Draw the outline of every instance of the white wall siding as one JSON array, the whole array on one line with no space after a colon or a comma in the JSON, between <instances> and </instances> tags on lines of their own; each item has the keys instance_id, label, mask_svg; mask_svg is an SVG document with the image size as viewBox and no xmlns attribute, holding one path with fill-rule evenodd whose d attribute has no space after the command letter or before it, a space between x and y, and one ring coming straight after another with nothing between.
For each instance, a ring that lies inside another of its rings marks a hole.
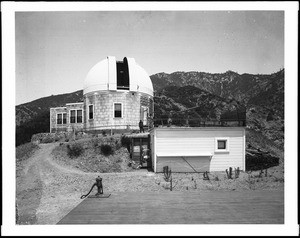
<instances>
[{"instance_id":1,"label":"white wall siding","mask_svg":"<svg viewBox=\"0 0 300 238\"><path fill-rule=\"evenodd\" d=\"M207 127L205 128L155 128L156 136L154 133L154 137L156 146L154 155L161 154L172 153L172 154L176 153L180 154L189 153L192 151L200 154L204 152L208 152L212 154L209 167L210 171L223 171L231 167L236 168L238 167L244 171L245 150L244 133L244 127ZM229 139L229 152L215 152L215 137L224 137ZM164 159L163 157L157 159L161 165ZM176 159L177 167L178 167L178 158L174 159L174 163ZM156 159L155 155L154 160Z\"/></svg>"}]
</instances>

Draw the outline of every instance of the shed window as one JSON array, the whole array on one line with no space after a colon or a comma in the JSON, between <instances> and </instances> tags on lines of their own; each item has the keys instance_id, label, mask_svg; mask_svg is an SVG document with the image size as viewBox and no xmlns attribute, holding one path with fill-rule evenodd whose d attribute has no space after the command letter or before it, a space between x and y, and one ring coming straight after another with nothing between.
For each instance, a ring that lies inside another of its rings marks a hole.
<instances>
[{"instance_id":1,"label":"shed window","mask_svg":"<svg viewBox=\"0 0 300 238\"><path fill-rule=\"evenodd\" d=\"M117 118L121 118L122 116L122 104L120 103L115 103L114 106L114 117Z\"/></svg>"},{"instance_id":2,"label":"shed window","mask_svg":"<svg viewBox=\"0 0 300 238\"><path fill-rule=\"evenodd\" d=\"M226 149L226 140L218 140L218 149Z\"/></svg>"},{"instance_id":3,"label":"shed window","mask_svg":"<svg viewBox=\"0 0 300 238\"><path fill-rule=\"evenodd\" d=\"M93 105L89 105L89 119L93 119L94 117L94 106Z\"/></svg>"},{"instance_id":4,"label":"shed window","mask_svg":"<svg viewBox=\"0 0 300 238\"><path fill-rule=\"evenodd\" d=\"M229 152L229 138L215 138L215 152Z\"/></svg>"}]
</instances>

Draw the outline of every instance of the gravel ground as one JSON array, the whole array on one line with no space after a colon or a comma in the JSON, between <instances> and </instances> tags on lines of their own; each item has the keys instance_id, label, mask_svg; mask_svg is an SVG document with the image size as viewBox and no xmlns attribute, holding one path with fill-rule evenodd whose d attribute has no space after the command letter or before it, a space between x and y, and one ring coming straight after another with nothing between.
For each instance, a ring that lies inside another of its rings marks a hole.
<instances>
[{"instance_id":1,"label":"gravel ground","mask_svg":"<svg viewBox=\"0 0 300 238\"><path fill-rule=\"evenodd\" d=\"M17 193L16 195L19 218L17 224L55 224L60 220L77 205L82 201L80 197L88 192L95 181L95 179L99 174L103 179L103 183L104 193L114 193L130 191L136 191L140 192L147 191L157 192L170 190L170 183L165 181L163 174L156 174L143 169L131 172L113 173L88 173L78 169L69 166L52 159L51 151L60 143L54 143L50 144L40 144L41 149L37 150L32 157L17 164ZM282 189L284 184L283 171L278 166L268 170L268 175L260 178L258 173L241 173L239 178L230 180L226 178L225 173L209 173L210 181L203 180L203 175L194 173L176 173L172 174L173 180L174 191L214 190L240 190L263 189ZM91 194L96 193L96 189Z\"/></svg>"}]
</instances>

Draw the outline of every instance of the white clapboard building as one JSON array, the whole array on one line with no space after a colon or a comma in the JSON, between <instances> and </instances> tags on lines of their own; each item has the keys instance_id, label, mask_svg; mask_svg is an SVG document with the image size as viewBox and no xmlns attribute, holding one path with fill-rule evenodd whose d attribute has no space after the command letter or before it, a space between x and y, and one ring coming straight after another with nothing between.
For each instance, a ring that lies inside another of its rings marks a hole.
<instances>
[{"instance_id":1,"label":"white clapboard building","mask_svg":"<svg viewBox=\"0 0 300 238\"><path fill-rule=\"evenodd\" d=\"M174 172L201 172L224 171L230 167L245 170L245 128L240 126L241 127L157 127L152 129L150 133L150 142L152 167L155 172L163 172L163 167L167 166Z\"/></svg>"}]
</instances>

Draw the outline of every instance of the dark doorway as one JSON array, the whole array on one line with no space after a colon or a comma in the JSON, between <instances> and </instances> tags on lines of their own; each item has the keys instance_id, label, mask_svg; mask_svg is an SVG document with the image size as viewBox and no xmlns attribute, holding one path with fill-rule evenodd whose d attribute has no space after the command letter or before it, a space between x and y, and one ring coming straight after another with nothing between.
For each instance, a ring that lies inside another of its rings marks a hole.
<instances>
[{"instance_id":1,"label":"dark doorway","mask_svg":"<svg viewBox=\"0 0 300 238\"><path fill-rule=\"evenodd\" d=\"M122 60L124 61L118 61L116 62L117 74L117 89L125 90L129 90L129 77L128 62L126 57Z\"/></svg>"},{"instance_id":2,"label":"dark doorway","mask_svg":"<svg viewBox=\"0 0 300 238\"><path fill-rule=\"evenodd\" d=\"M150 137L148 136L145 138L132 138L131 148L132 160L133 160L137 163L138 163L144 168L151 168L152 166L152 162L150 156L151 155L150 150Z\"/></svg>"}]
</instances>

